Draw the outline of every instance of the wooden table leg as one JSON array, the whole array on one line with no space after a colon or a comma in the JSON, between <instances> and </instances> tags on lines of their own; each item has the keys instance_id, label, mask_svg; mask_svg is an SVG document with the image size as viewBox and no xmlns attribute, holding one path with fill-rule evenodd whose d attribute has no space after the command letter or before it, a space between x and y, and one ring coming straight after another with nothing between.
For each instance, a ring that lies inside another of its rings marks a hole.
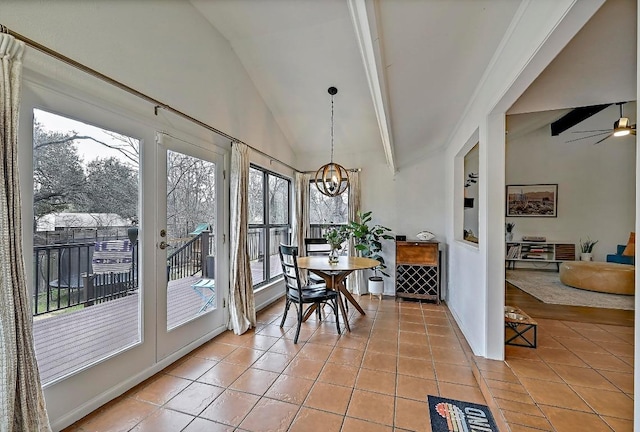
<instances>
[{"instance_id":1,"label":"wooden table leg","mask_svg":"<svg viewBox=\"0 0 640 432\"><path fill-rule=\"evenodd\" d=\"M348 318L343 301L341 297L341 292L337 290L337 301L342 315L344 320L344 324L347 330L347 331L351 332L350 326L349 323Z\"/></svg>"}]
</instances>

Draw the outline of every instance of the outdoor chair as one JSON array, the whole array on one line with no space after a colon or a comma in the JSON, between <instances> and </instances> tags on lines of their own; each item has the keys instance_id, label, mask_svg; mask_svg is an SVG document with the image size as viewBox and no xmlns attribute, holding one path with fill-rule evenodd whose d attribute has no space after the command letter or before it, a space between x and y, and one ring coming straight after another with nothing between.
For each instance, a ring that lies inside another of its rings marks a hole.
<instances>
[{"instance_id":1,"label":"outdoor chair","mask_svg":"<svg viewBox=\"0 0 640 432\"><path fill-rule=\"evenodd\" d=\"M297 315L297 327L294 342L297 344L303 318L311 307L315 306L318 311L327 304L332 308L335 316L337 332L340 333L340 327L338 315L338 293L332 290L328 290L324 284L316 284L302 285L300 279L297 261L298 253L298 247L284 245L280 244L279 253L282 266L286 290L286 301L285 310L279 327L283 328L289 309L292 303L296 307Z\"/></svg>"},{"instance_id":2,"label":"outdoor chair","mask_svg":"<svg viewBox=\"0 0 640 432\"><path fill-rule=\"evenodd\" d=\"M84 300L90 305L97 299L110 299L116 297L125 295L134 289L133 279L131 273L133 262L133 245L131 241L127 240L111 240L107 241L99 241L95 243L94 249L91 261L92 269L91 273L86 275L85 280Z\"/></svg>"}]
</instances>

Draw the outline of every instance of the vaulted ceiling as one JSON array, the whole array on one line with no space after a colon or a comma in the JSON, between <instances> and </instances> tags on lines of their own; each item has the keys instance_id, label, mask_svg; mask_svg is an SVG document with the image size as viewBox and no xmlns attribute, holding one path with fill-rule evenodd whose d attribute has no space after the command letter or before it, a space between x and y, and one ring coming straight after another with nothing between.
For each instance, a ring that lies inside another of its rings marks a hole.
<instances>
[{"instance_id":1,"label":"vaulted ceiling","mask_svg":"<svg viewBox=\"0 0 640 432\"><path fill-rule=\"evenodd\" d=\"M190 0L193 4L231 44L292 147L301 158L309 154L328 155L330 140L330 99L327 88L334 85L339 89L335 99L335 153L346 158L349 153L382 152L392 169L398 169L413 159L437 150L445 145L521 3L514 0L321 0ZM635 0L609 0L512 108L513 114L633 99L635 94Z\"/></svg>"}]
</instances>

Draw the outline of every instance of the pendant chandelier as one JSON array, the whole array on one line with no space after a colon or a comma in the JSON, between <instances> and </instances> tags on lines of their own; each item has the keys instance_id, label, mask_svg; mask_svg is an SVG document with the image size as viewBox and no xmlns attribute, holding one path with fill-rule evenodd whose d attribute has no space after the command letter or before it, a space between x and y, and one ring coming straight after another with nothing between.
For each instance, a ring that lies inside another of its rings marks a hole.
<instances>
[{"instance_id":1,"label":"pendant chandelier","mask_svg":"<svg viewBox=\"0 0 640 432\"><path fill-rule=\"evenodd\" d=\"M322 166L317 171L315 177L315 184L317 188L322 194L330 197L334 197L340 195L346 191L349 185L348 174L346 169L342 166L333 162L334 146L334 104L333 97L338 91L336 87L329 87L328 92L331 96L331 156L330 163Z\"/></svg>"}]
</instances>

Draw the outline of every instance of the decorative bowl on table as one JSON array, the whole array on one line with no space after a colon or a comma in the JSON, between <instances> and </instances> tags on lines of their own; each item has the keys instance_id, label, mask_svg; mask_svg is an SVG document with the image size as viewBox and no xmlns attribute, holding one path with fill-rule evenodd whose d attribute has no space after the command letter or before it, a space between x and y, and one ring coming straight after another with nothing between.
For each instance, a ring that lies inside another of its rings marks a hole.
<instances>
[{"instance_id":1,"label":"decorative bowl on table","mask_svg":"<svg viewBox=\"0 0 640 432\"><path fill-rule=\"evenodd\" d=\"M432 233L428 231L422 231L418 233L417 232L416 236L418 239L423 241L427 241L431 240L435 238L435 235Z\"/></svg>"}]
</instances>

